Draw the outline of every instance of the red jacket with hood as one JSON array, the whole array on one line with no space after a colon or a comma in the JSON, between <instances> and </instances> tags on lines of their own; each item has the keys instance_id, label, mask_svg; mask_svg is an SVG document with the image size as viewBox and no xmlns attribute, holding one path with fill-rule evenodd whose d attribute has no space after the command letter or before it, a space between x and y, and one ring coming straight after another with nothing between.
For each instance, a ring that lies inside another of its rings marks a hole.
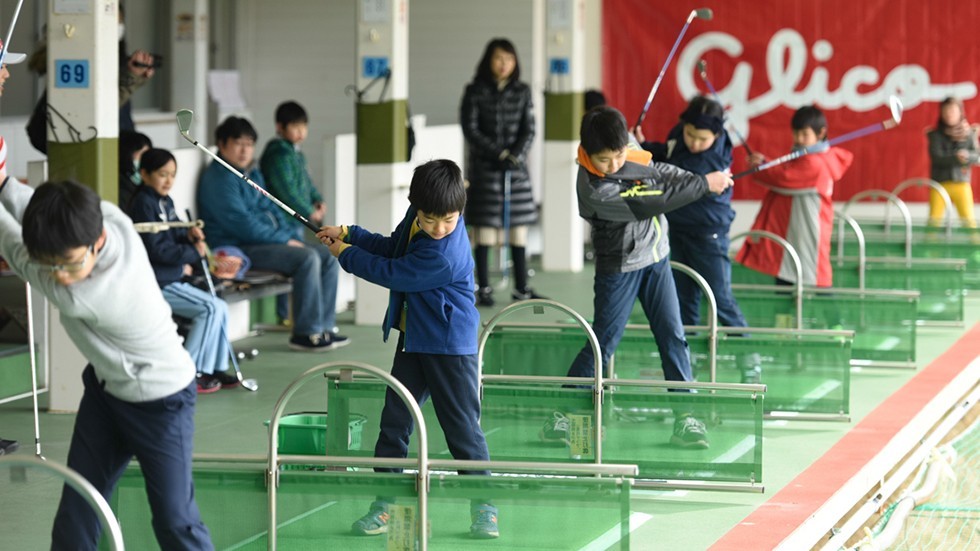
<instances>
[{"instance_id":1,"label":"red jacket with hood","mask_svg":"<svg viewBox=\"0 0 980 551\"><path fill-rule=\"evenodd\" d=\"M813 153L756 174L755 178L769 189L762 201L761 209L751 229L769 231L786 239L796 250L800 257L804 285L827 287L832 286L832 269L830 259L831 237L834 213L832 199L835 182L841 178L853 161L853 153L836 147L832 147L821 153ZM744 243L736 258L738 262L750 268L795 283L797 276L791 258L779 244L770 239L748 238Z\"/></svg>"}]
</instances>

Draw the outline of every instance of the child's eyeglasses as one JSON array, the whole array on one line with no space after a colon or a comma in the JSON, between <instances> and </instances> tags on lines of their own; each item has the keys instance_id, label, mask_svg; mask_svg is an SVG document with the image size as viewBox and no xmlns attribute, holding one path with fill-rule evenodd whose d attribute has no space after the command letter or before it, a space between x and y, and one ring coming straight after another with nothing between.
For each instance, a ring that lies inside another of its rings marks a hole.
<instances>
[{"instance_id":1,"label":"child's eyeglasses","mask_svg":"<svg viewBox=\"0 0 980 551\"><path fill-rule=\"evenodd\" d=\"M89 246L84 257L79 262L58 264L49 264L36 261L32 263L37 269L53 272L51 273L58 272L75 273L83 270L88 261L90 256L94 254L94 244Z\"/></svg>"}]
</instances>

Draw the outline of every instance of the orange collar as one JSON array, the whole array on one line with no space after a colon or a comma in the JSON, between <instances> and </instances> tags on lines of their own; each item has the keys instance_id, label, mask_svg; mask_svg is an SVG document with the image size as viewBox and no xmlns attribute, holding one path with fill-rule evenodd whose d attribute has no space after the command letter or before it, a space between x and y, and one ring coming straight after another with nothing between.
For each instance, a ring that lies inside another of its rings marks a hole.
<instances>
[{"instance_id":1,"label":"orange collar","mask_svg":"<svg viewBox=\"0 0 980 551\"><path fill-rule=\"evenodd\" d=\"M640 150L628 148L626 161L637 163L645 166L649 164L652 159L652 154L644 150ZM589 156L581 145L578 148L578 163L589 172L600 177L605 177L606 175L594 167Z\"/></svg>"}]
</instances>

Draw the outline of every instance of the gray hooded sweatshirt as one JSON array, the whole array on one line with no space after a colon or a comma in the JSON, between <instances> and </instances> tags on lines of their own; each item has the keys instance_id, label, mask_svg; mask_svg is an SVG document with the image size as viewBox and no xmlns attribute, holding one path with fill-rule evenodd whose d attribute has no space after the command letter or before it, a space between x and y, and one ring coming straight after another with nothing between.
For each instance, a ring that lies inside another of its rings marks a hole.
<instances>
[{"instance_id":1,"label":"gray hooded sweatshirt","mask_svg":"<svg viewBox=\"0 0 980 551\"><path fill-rule=\"evenodd\" d=\"M70 338L93 366L96 376L110 395L126 402L144 402L164 398L185 388L194 380L196 369L191 358L179 340L171 310L158 287L143 244L130 219L116 206L105 201L101 202L106 238L104 247L99 251L93 271L86 279L67 286L57 283L51 272L33 264L23 243L21 221L24 211L33 193L33 189L9 177L0 193L0 252L15 273L41 292L59 309L61 322Z\"/></svg>"}]
</instances>

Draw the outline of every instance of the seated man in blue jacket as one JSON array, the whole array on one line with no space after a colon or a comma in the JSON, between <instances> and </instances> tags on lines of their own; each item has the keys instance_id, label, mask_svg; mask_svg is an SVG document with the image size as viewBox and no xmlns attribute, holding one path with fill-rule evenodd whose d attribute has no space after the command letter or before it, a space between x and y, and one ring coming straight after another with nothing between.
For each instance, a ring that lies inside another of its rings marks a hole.
<instances>
[{"instance_id":1,"label":"seated man in blue jacket","mask_svg":"<svg viewBox=\"0 0 980 551\"><path fill-rule=\"evenodd\" d=\"M237 246L250 258L254 269L278 272L293 278L293 333L289 342L290 347L297 350L315 352L331 350L349 344L349 339L336 332L336 301L339 266L327 248L319 243L305 243L295 238L296 233L277 206L219 163L213 162L202 172L197 192L198 213L208 231L211 246ZM216 138L220 157L258 184L264 187L262 175L254 161L257 132L247 120L232 115L216 128Z\"/></svg>"}]
</instances>

